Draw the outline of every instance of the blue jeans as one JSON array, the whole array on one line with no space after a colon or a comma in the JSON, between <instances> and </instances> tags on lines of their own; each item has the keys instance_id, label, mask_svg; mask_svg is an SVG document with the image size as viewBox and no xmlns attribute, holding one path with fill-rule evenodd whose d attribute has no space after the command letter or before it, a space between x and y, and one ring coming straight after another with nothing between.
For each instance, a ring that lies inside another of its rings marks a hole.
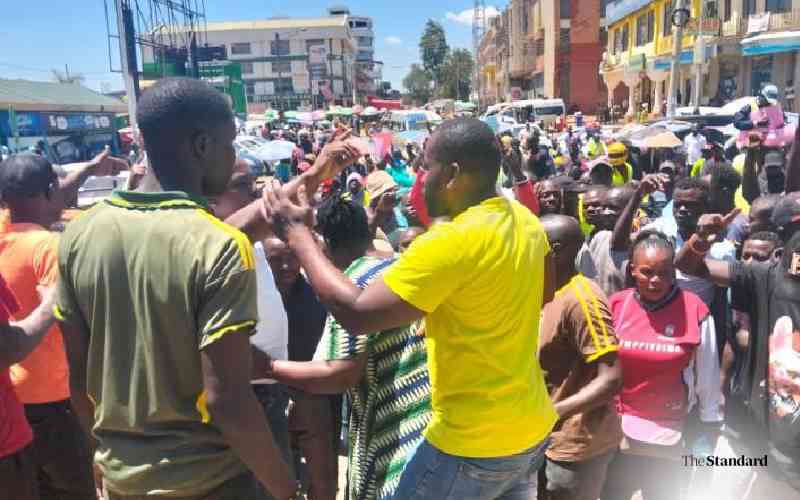
<instances>
[{"instance_id":1,"label":"blue jeans","mask_svg":"<svg viewBox=\"0 0 800 500\"><path fill-rule=\"evenodd\" d=\"M544 463L544 454L549 443L548 439L517 455L489 458L469 458L450 455L437 449L426 440L422 441L412 455L401 478L394 500L535 500L537 496L537 479L538 471Z\"/></svg>"}]
</instances>

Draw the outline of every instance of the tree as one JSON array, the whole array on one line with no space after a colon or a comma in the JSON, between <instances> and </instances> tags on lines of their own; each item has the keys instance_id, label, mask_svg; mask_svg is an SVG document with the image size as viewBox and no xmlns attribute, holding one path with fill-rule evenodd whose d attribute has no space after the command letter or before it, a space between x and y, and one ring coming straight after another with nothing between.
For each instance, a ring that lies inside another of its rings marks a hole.
<instances>
[{"instance_id":1,"label":"tree","mask_svg":"<svg viewBox=\"0 0 800 500\"><path fill-rule=\"evenodd\" d=\"M59 83L74 84L82 85L86 80L85 76L81 73L69 73L65 67L65 72L57 69L52 69L53 77L55 81Z\"/></svg>"},{"instance_id":2,"label":"tree","mask_svg":"<svg viewBox=\"0 0 800 500\"><path fill-rule=\"evenodd\" d=\"M429 72L438 87L441 76L440 72L449 51L444 30L441 24L429 19L426 24L424 31L419 43L421 60L422 60L424 69Z\"/></svg>"},{"instance_id":3,"label":"tree","mask_svg":"<svg viewBox=\"0 0 800 500\"><path fill-rule=\"evenodd\" d=\"M468 49L456 49L448 54L441 68L441 80L439 86L439 96L446 98L468 100L470 95L471 89L472 74L474 70L474 61L472 55Z\"/></svg>"},{"instance_id":4,"label":"tree","mask_svg":"<svg viewBox=\"0 0 800 500\"><path fill-rule=\"evenodd\" d=\"M411 98L421 104L428 102L432 96L431 83L431 75L422 67L418 64L412 64L409 73L403 80L403 85Z\"/></svg>"}]
</instances>

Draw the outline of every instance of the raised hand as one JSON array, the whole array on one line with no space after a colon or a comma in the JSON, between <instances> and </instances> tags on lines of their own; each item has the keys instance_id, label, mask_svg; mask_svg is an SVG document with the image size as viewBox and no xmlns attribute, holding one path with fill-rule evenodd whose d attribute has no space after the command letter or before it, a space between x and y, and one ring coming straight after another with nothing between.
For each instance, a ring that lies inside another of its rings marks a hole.
<instances>
[{"instance_id":1,"label":"raised hand","mask_svg":"<svg viewBox=\"0 0 800 500\"><path fill-rule=\"evenodd\" d=\"M638 189L642 195L648 195L656 191L664 190L664 184L668 181L668 177L664 174L648 174L643 178L638 187Z\"/></svg>"},{"instance_id":2,"label":"raised hand","mask_svg":"<svg viewBox=\"0 0 800 500\"><path fill-rule=\"evenodd\" d=\"M697 227L697 235L709 243L713 243L722 238L723 232L736 218L741 212L740 208L735 208L726 215L714 214L705 214L700 217Z\"/></svg>"},{"instance_id":3,"label":"raised hand","mask_svg":"<svg viewBox=\"0 0 800 500\"><path fill-rule=\"evenodd\" d=\"M264 189L262 197L264 218L278 237L285 240L290 229L297 226L306 226L311 227L313 223L313 211L309 203L305 187L301 185L297 192L296 200L292 200L286 191L277 180L272 180L271 185Z\"/></svg>"},{"instance_id":4,"label":"raised hand","mask_svg":"<svg viewBox=\"0 0 800 500\"><path fill-rule=\"evenodd\" d=\"M340 129L335 132L330 142L322 149L315 162L313 167L323 179L330 179L352 164L359 158L360 154L358 148L347 142L351 135L350 131L345 129Z\"/></svg>"},{"instance_id":5,"label":"raised hand","mask_svg":"<svg viewBox=\"0 0 800 500\"><path fill-rule=\"evenodd\" d=\"M92 170L92 174L96 176L113 176L117 175L122 171L128 169L128 164L126 160L111 156L111 151L109 146L106 146L103 151L96 155L89 163Z\"/></svg>"}]
</instances>

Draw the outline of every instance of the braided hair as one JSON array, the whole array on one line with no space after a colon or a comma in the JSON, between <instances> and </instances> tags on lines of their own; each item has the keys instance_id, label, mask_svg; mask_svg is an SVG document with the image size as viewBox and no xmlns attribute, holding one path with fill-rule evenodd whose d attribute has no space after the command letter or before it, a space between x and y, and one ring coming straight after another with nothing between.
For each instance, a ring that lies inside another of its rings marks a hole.
<instances>
[{"instance_id":1,"label":"braided hair","mask_svg":"<svg viewBox=\"0 0 800 500\"><path fill-rule=\"evenodd\" d=\"M636 237L630 248L628 259L628 264L626 274L626 286L631 287L635 286L635 281L632 275L632 270L635 254L640 249L658 249L667 252L670 256L670 260L674 262L675 256L675 248L673 240L662 232L654 230L642 230Z\"/></svg>"},{"instance_id":2,"label":"braided hair","mask_svg":"<svg viewBox=\"0 0 800 500\"><path fill-rule=\"evenodd\" d=\"M369 227L367 215L364 208L337 195L333 195L324 199L318 208L316 214L317 230L323 237L328 248L334 252L347 248L353 248L357 246L368 247L372 239Z\"/></svg>"}]
</instances>

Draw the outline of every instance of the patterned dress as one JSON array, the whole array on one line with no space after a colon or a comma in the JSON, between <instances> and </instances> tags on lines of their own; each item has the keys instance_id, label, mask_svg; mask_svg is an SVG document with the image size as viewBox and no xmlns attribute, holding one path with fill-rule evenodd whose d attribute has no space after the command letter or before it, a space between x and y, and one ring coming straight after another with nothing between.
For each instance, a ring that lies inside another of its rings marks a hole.
<instances>
[{"instance_id":1,"label":"patterned dress","mask_svg":"<svg viewBox=\"0 0 800 500\"><path fill-rule=\"evenodd\" d=\"M365 372L361 381L348 391L350 403L348 481L346 500L380 500L392 498L410 454L423 438L422 433L431 419L430 384L426 362L427 358L420 322L405 327L360 337L350 335L330 315L315 355L316 360L353 359L364 352L368 355ZM362 256L351 264L344 273L362 289L391 265L394 261Z\"/></svg>"}]
</instances>

